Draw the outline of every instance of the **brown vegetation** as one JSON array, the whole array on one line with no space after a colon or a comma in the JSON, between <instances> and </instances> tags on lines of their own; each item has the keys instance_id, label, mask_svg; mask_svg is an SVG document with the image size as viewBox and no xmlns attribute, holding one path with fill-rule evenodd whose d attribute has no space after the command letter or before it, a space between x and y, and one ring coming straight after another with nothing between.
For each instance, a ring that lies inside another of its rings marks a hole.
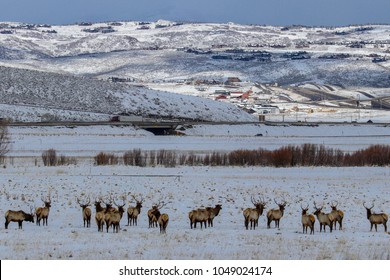
<instances>
[{"instance_id":1,"label":"brown vegetation","mask_svg":"<svg viewBox=\"0 0 390 280\"><path fill-rule=\"evenodd\" d=\"M164 150L154 151L143 151L140 149L136 149L126 152L123 156L123 163L127 165L144 167L157 165L167 167L175 167L176 165L199 166L261 166L284 167L307 166L332 166L336 167L345 166L383 166L390 165L390 146L384 145L373 145L367 148L352 152L344 152L338 149L328 148L323 145L309 144L304 144L299 146L289 145L273 150L260 149L254 150L236 150L229 152L214 152L207 154L196 154L193 152L185 152L177 153L173 151ZM119 164L119 157L112 154L102 152L95 156L95 165L106 165Z\"/></svg>"}]
</instances>

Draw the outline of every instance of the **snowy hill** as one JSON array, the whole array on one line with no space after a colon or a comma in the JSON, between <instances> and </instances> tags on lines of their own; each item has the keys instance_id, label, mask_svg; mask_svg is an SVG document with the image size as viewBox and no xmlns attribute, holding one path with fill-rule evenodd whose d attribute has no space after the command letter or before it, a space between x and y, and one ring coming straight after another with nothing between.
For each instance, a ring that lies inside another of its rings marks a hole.
<instances>
[{"instance_id":1,"label":"snowy hill","mask_svg":"<svg viewBox=\"0 0 390 280\"><path fill-rule=\"evenodd\" d=\"M78 118L97 118L96 113L103 114L123 113L209 120L248 120L253 118L229 105L163 93L137 86L140 85L159 90L163 81L172 85L195 80L202 80L224 82L229 77L238 77L253 84L275 84L286 87L310 83L335 86L341 89L372 91L388 92L390 85L390 62L387 58L390 51L389 25L373 25L334 27L319 27L291 26L287 27L205 23L179 23L160 20L156 22L126 22L80 23L72 25L56 26L5 22L0 24L0 65L9 68L1 68L1 94L3 103L31 105L45 107L45 112L25 108L24 117L37 119L43 114L57 114L50 109L79 110L89 112ZM106 83L112 77L127 81L126 83ZM286 95L289 100L296 101L294 93L287 90ZM62 117L74 118L75 113L61 112ZM190 95L172 87L166 91ZM129 81L137 87L126 85ZM8 106L5 110L14 110ZM98 117L106 119L106 115Z\"/></svg>"},{"instance_id":2,"label":"snowy hill","mask_svg":"<svg viewBox=\"0 0 390 280\"><path fill-rule=\"evenodd\" d=\"M145 117L172 118L183 118L210 121L254 121L253 117L232 105L196 97L156 91L141 87L137 87L93 79L59 74L12 68L0 67L0 94L2 102L0 117L26 121L39 121L47 119L66 120L101 120L108 121L111 115L120 114L139 115Z\"/></svg>"},{"instance_id":3,"label":"snowy hill","mask_svg":"<svg viewBox=\"0 0 390 280\"><path fill-rule=\"evenodd\" d=\"M348 86L388 87L390 83L389 76L389 63L385 57L390 51L389 25L348 26L335 28L294 26L287 27L228 24L192 23L183 24L165 21L155 22L128 22L84 23L63 26L31 25L16 23L0 23L0 63L11 66L18 65L24 68L29 67L46 71L97 76L104 79L113 76L133 78L145 81L168 79L208 78L223 79L231 75L256 82L277 82L281 85L309 81ZM373 57L385 58L383 62L377 64L372 62ZM212 59L225 54L234 59ZM261 51L270 53L268 58L261 55Z\"/></svg>"}]
</instances>

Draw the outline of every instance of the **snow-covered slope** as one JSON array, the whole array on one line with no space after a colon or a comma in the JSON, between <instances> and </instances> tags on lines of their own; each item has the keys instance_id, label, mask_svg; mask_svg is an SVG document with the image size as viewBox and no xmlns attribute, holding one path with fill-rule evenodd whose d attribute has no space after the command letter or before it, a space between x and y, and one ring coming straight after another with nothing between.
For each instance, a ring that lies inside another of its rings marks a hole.
<instances>
[{"instance_id":1,"label":"snow-covered slope","mask_svg":"<svg viewBox=\"0 0 390 280\"><path fill-rule=\"evenodd\" d=\"M145 88L107 82L89 78L12 68L0 67L0 93L2 108L0 117L26 121L40 121L46 118L81 120L108 120L112 114L120 114L139 115L145 117L174 118L182 118L211 121L254 121L252 116L232 105L201 98L151 90Z\"/></svg>"},{"instance_id":2,"label":"snow-covered slope","mask_svg":"<svg viewBox=\"0 0 390 280\"><path fill-rule=\"evenodd\" d=\"M389 25L348 26L335 28L292 26L288 27L200 23L177 23L165 21L158 21L153 23L130 22L86 23L62 26L32 25L17 23L0 23L0 63L11 66L18 65L24 68L40 69L45 71L97 76L101 78L116 76L146 80L201 78L223 79L229 76L237 76L244 80L259 82L276 82L283 84L312 81L347 86L357 86L388 87L390 83L389 76L389 60L376 64L371 62L373 56L385 57L390 50ZM266 61L255 59L243 60L242 54L236 51L244 51L244 57L256 51L268 51L272 57ZM310 59L292 59L282 56L292 52L305 52ZM227 53L237 59L232 60L220 59L213 59L212 56ZM200 54L192 50L201 50Z\"/></svg>"},{"instance_id":3,"label":"snow-covered slope","mask_svg":"<svg viewBox=\"0 0 390 280\"><path fill-rule=\"evenodd\" d=\"M10 105L30 105L45 107L44 111L29 107L19 111L14 118L38 119L45 114L60 114L63 119L107 119L106 114L122 113L208 120L235 121L247 121L253 118L229 105L140 88L103 82L113 77L128 80L142 85L159 84L165 80L171 84L197 80L225 82L228 77L239 77L243 82L275 84L285 86L312 83L336 86L342 89L386 89L390 88L390 61L386 58L390 50L389 25L346 26L338 28L294 26L287 27L205 23L179 23L160 20L156 22L123 22L83 23L62 26L36 25L5 22L0 24L0 65L1 77L0 93L3 103ZM73 112L51 112L52 108L57 109L89 112L79 116ZM3 108L3 117L8 117L13 108ZM378 63L372 63L373 58L384 59Z\"/></svg>"}]
</instances>

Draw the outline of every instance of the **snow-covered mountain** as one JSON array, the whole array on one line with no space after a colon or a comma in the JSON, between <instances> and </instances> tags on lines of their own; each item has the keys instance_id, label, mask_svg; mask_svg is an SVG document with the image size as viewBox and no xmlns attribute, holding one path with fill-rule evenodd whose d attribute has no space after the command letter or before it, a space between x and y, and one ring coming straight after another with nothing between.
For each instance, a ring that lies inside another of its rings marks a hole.
<instances>
[{"instance_id":1,"label":"snow-covered mountain","mask_svg":"<svg viewBox=\"0 0 390 280\"><path fill-rule=\"evenodd\" d=\"M0 24L0 52L1 78L0 94L4 103L32 105L40 107L79 110L102 114L122 113L184 117L208 120L247 120L252 118L229 105L163 93L136 87L106 82L111 76L139 83L181 82L198 79L225 81L229 77L238 77L243 81L250 81L254 83L275 83L285 86L309 82L334 85L344 88L390 88L390 61L386 58L390 50L390 25L349 26L336 28L295 26L288 27L203 23L179 23L160 20L156 22L125 22L83 23L62 26L36 25L5 22Z\"/></svg>"},{"instance_id":2,"label":"snow-covered mountain","mask_svg":"<svg viewBox=\"0 0 390 280\"><path fill-rule=\"evenodd\" d=\"M95 76L105 78L112 76L135 78L139 80L150 80L193 78L225 78L232 75L256 82L276 82L283 84L312 81L347 86L361 86L388 87L390 83L388 78L390 62L386 61L390 48L389 25L350 26L333 28L294 26L286 27L227 24L195 23L178 23L159 20L155 22L126 22L84 23L63 26L31 25L16 23L0 23L0 62L4 65L18 65L24 68L29 67L46 71ZM371 63L374 57L385 59L380 63Z\"/></svg>"}]
</instances>

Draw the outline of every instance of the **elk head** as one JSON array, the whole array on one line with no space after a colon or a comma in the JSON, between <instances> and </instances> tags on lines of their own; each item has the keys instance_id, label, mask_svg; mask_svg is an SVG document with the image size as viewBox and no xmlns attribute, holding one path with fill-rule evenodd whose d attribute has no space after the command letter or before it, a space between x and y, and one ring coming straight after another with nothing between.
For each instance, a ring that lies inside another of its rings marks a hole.
<instances>
[{"instance_id":1,"label":"elk head","mask_svg":"<svg viewBox=\"0 0 390 280\"><path fill-rule=\"evenodd\" d=\"M41 199L45 206L43 207L50 208L51 206L51 199L49 194L47 201L42 195Z\"/></svg>"},{"instance_id":2,"label":"elk head","mask_svg":"<svg viewBox=\"0 0 390 280\"><path fill-rule=\"evenodd\" d=\"M30 214L27 216L26 221L34 223L34 218L35 214L34 211L34 207L32 206L30 206Z\"/></svg>"},{"instance_id":3,"label":"elk head","mask_svg":"<svg viewBox=\"0 0 390 280\"><path fill-rule=\"evenodd\" d=\"M136 203L136 208L142 208L142 204L144 201L144 199L142 195L140 195L140 199L136 199L138 198L134 195L131 195L132 199L133 198Z\"/></svg>"},{"instance_id":4,"label":"elk head","mask_svg":"<svg viewBox=\"0 0 390 280\"><path fill-rule=\"evenodd\" d=\"M91 206L90 201L90 197L88 197L88 199L85 203L81 202L79 198L77 197L76 196L76 200L79 205L83 210L87 208L89 206ZM99 202L95 202L95 207L96 205L96 203L101 203Z\"/></svg>"},{"instance_id":5,"label":"elk head","mask_svg":"<svg viewBox=\"0 0 390 280\"><path fill-rule=\"evenodd\" d=\"M302 215L306 215L309 208L309 205L305 206L307 207L302 207L302 205L301 203Z\"/></svg>"},{"instance_id":6,"label":"elk head","mask_svg":"<svg viewBox=\"0 0 390 280\"><path fill-rule=\"evenodd\" d=\"M125 199L123 199L123 203L124 204L120 205L115 202L115 199L113 202L116 207L117 205L118 211L119 212L122 214L126 211L124 209L125 203Z\"/></svg>"},{"instance_id":7,"label":"elk head","mask_svg":"<svg viewBox=\"0 0 390 280\"><path fill-rule=\"evenodd\" d=\"M279 207L280 211L284 212L282 211L284 211L287 204L287 202L283 199L284 200L280 203L277 202L275 198L274 201Z\"/></svg>"},{"instance_id":8,"label":"elk head","mask_svg":"<svg viewBox=\"0 0 390 280\"><path fill-rule=\"evenodd\" d=\"M372 211L371 210L374 206L374 205L373 203L371 207L367 207L365 204L365 202L363 202L363 205L367 211L367 219L370 219L371 214L372 216Z\"/></svg>"},{"instance_id":9,"label":"elk head","mask_svg":"<svg viewBox=\"0 0 390 280\"><path fill-rule=\"evenodd\" d=\"M338 204L336 200L335 203L337 204L332 203L334 202L332 200L330 207L331 207L333 211L337 211L337 208Z\"/></svg>"},{"instance_id":10,"label":"elk head","mask_svg":"<svg viewBox=\"0 0 390 280\"><path fill-rule=\"evenodd\" d=\"M314 214L316 215L322 212L323 206L323 204L321 207L317 207L316 204L316 202L314 202L314 206L315 210Z\"/></svg>"},{"instance_id":11,"label":"elk head","mask_svg":"<svg viewBox=\"0 0 390 280\"><path fill-rule=\"evenodd\" d=\"M257 209L259 210L259 215L262 215L263 211L266 207L266 203L263 198L264 197L260 197L257 201L252 195L251 197L251 201L256 208Z\"/></svg>"}]
</instances>

